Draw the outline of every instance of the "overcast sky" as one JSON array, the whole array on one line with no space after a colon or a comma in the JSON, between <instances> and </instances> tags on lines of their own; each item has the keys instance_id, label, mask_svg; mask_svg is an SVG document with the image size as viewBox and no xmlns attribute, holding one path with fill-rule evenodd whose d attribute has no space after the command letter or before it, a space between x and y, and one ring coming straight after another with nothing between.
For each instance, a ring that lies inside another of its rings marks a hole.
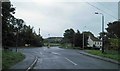
<instances>
[{"instance_id":1,"label":"overcast sky","mask_svg":"<svg viewBox=\"0 0 120 71\"><path fill-rule=\"evenodd\" d=\"M105 27L107 27L107 23L109 22L113 22L113 21L117 20L118 16L118 3L116 2L82 2L75 1L71 0L67 1L67 0L63 2L64 1L59 0L55 1L56 0L25 0L21 2L17 0L11 0L12 3L15 8L16 6L16 12L15 16L16 18L20 18L24 20L26 24L26 25L30 25L33 26L37 34L38 32L38 28L42 29L41 30L41 35L44 37L48 37L48 35L49 33L51 37L54 36L63 36L64 31L67 29L72 28L76 31L78 29L80 32L85 31L90 31L96 36L98 36L99 32L101 32L101 15L96 15L94 14L96 10L97 11L103 13L105 17ZM96 9L99 8L100 10ZM96 7L98 8L95 8ZM103 11L100 11L101 10Z\"/></svg>"}]
</instances>

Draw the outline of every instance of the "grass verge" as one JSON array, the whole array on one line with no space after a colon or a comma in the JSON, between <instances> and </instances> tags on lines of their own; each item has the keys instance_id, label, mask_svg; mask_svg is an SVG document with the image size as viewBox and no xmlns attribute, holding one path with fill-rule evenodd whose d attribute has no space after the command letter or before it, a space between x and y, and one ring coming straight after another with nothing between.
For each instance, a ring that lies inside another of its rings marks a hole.
<instances>
[{"instance_id":1,"label":"grass verge","mask_svg":"<svg viewBox=\"0 0 120 71\"><path fill-rule=\"evenodd\" d=\"M25 55L24 55L19 52L6 51L2 51L2 69L8 69L12 66L19 62L25 58Z\"/></svg>"},{"instance_id":2,"label":"grass verge","mask_svg":"<svg viewBox=\"0 0 120 71\"><path fill-rule=\"evenodd\" d=\"M91 54L96 55L103 57L110 58L115 60L120 61L120 55L117 53L103 53L99 50L87 50L87 52Z\"/></svg>"}]
</instances>

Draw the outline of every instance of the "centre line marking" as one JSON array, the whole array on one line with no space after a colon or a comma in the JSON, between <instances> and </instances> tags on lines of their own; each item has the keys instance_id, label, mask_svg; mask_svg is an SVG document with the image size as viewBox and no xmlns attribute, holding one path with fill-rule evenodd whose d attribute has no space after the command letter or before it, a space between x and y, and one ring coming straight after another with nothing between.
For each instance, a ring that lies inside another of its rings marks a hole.
<instances>
[{"instance_id":1,"label":"centre line marking","mask_svg":"<svg viewBox=\"0 0 120 71\"><path fill-rule=\"evenodd\" d=\"M42 55L42 52L40 52L40 55Z\"/></svg>"},{"instance_id":2,"label":"centre line marking","mask_svg":"<svg viewBox=\"0 0 120 71\"><path fill-rule=\"evenodd\" d=\"M78 65L69 59L65 57L65 59L72 63L72 64L76 65Z\"/></svg>"},{"instance_id":3,"label":"centre line marking","mask_svg":"<svg viewBox=\"0 0 120 71\"><path fill-rule=\"evenodd\" d=\"M54 52L51 53L58 55L62 55L61 54Z\"/></svg>"}]
</instances>

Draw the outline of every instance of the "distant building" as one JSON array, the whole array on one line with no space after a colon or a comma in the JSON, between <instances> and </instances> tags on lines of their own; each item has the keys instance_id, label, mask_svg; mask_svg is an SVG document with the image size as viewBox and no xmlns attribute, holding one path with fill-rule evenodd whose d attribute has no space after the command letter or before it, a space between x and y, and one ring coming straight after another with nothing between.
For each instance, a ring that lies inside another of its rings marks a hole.
<instances>
[{"instance_id":1,"label":"distant building","mask_svg":"<svg viewBox=\"0 0 120 71\"><path fill-rule=\"evenodd\" d=\"M89 47L98 48L102 47L102 41L94 36L95 35L89 35L88 40L88 45L87 46Z\"/></svg>"}]
</instances>

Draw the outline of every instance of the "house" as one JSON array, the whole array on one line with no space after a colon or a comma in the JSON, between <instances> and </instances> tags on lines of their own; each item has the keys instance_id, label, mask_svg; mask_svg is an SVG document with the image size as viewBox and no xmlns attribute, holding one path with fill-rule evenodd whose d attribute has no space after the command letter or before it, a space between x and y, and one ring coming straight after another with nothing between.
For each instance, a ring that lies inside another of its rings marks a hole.
<instances>
[{"instance_id":1,"label":"house","mask_svg":"<svg viewBox=\"0 0 120 71\"><path fill-rule=\"evenodd\" d=\"M95 35L89 35L88 40L88 45L86 46L96 48L101 48L102 46L102 41L94 36Z\"/></svg>"}]
</instances>

